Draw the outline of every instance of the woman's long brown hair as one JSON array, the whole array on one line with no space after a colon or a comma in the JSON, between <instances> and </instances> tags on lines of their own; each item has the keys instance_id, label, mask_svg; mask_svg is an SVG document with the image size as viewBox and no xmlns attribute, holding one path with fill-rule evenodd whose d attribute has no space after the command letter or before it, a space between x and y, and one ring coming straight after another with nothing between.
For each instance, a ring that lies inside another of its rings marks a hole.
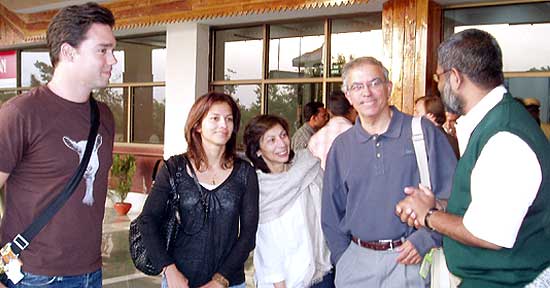
<instances>
[{"instance_id":1,"label":"woman's long brown hair","mask_svg":"<svg viewBox=\"0 0 550 288\"><path fill-rule=\"evenodd\" d=\"M232 167L236 156L236 139L239 128L241 115L238 106L232 97L226 94L212 91L198 98L193 105L189 113L185 128L185 136L188 146L187 156L195 165L199 171L205 171L209 165L205 150L202 143L202 139L201 135L198 131L203 120L212 106L216 103L227 103L230 107L232 111L233 121L233 130L229 139L225 146L225 150L222 156L221 163L221 168L228 169Z\"/></svg>"}]
</instances>

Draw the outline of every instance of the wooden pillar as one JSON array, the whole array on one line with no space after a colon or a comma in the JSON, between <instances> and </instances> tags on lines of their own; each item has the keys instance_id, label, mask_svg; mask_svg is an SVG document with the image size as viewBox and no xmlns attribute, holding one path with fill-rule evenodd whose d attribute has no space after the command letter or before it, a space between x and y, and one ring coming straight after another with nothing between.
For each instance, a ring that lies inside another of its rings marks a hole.
<instances>
[{"instance_id":1,"label":"wooden pillar","mask_svg":"<svg viewBox=\"0 0 550 288\"><path fill-rule=\"evenodd\" d=\"M390 71L390 79L393 83L393 91L391 97L391 103L406 113L413 113L415 99L427 95L435 95L438 86L433 83L432 76L436 69L437 61L437 47L441 41L441 22L442 10L438 4L428 0L390 0L384 3L382 17L382 24L384 47L384 57L383 62Z\"/></svg>"}]
</instances>

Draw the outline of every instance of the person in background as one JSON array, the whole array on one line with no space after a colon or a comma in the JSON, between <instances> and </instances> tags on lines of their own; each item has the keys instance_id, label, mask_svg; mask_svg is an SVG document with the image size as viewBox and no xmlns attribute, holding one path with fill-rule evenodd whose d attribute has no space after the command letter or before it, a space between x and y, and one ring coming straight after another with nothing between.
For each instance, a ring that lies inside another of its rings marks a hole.
<instances>
[{"instance_id":1,"label":"person in background","mask_svg":"<svg viewBox=\"0 0 550 288\"><path fill-rule=\"evenodd\" d=\"M440 97L434 96L425 96L418 98L415 102L415 116L424 116L429 120L442 131L446 135L449 142L458 160L460 153L459 155L458 143L456 137L449 134L444 130L442 126L446 121L446 117L445 108L443 103Z\"/></svg>"},{"instance_id":2,"label":"person in background","mask_svg":"<svg viewBox=\"0 0 550 288\"><path fill-rule=\"evenodd\" d=\"M254 252L254 265L256 273L256 287L262 288L275 287L305 287L328 288L334 287L333 273L331 271L330 255L320 226L322 171L318 159L311 154L307 148L294 152L290 149L289 128L287 122L278 116L261 115L255 117L248 123L244 133L244 141L246 148L246 154L257 170L260 192L260 219L256 240L257 246Z\"/></svg>"},{"instance_id":3,"label":"person in background","mask_svg":"<svg viewBox=\"0 0 550 288\"><path fill-rule=\"evenodd\" d=\"M450 111L447 111L445 112L446 116L446 121L442 126L446 133L454 137L456 137L456 122L460 116Z\"/></svg>"},{"instance_id":4,"label":"person in background","mask_svg":"<svg viewBox=\"0 0 550 288\"><path fill-rule=\"evenodd\" d=\"M231 96L216 92L210 92L198 98L190 110L185 129L188 151L184 154L171 157L168 161L168 167L164 166L158 173L151 192L146 201L142 212L143 242L155 257L150 260L158 267L164 267L162 288L199 287L245 287L244 263L255 246L255 238L258 222L258 185L256 173L250 164L236 156L236 139L240 121L240 113L237 105ZM180 195L179 211L182 222L172 249L167 253L159 230L161 226L171 188L169 181L170 176L176 179L177 191ZM194 172L199 185L194 181Z\"/></svg>"},{"instance_id":5,"label":"person in background","mask_svg":"<svg viewBox=\"0 0 550 288\"><path fill-rule=\"evenodd\" d=\"M93 89L107 87L112 69L117 62L113 53L116 43L112 30L115 20L110 10L91 2L83 5L73 5L63 8L52 18L46 33L46 41L54 71L50 82L11 99L2 105L0 112L0 186L5 185L5 199L7 203L1 227L1 242L2 246L24 231L47 206L58 196L77 169L90 131L90 97ZM8 287L102 287L102 263L101 252L102 230L109 171L112 161L114 130L114 117L106 104L97 101L100 123L87 171L74 193L20 255L24 277L16 286L9 280Z\"/></svg>"},{"instance_id":6,"label":"person in background","mask_svg":"<svg viewBox=\"0 0 550 288\"><path fill-rule=\"evenodd\" d=\"M396 206L396 213L408 224L437 231L444 235L444 250L448 267L461 288L478 287L523 287L534 279L550 265L550 230L550 151L547 140L537 124L517 100L513 99L504 87L502 52L495 38L484 30L468 29L451 36L439 46L437 74L441 79L437 85L447 109L461 116L456 125L461 155L454 178L453 188L447 210L437 209L433 193L427 187L406 187L405 192L409 195Z\"/></svg>"},{"instance_id":7,"label":"person in background","mask_svg":"<svg viewBox=\"0 0 550 288\"><path fill-rule=\"evenodd\" d=\"M330 119L327 124L314 134L311 138L307 147L312 153L315 156L321 160L321 166L324 170L326 161L326 156L335 138L343 132L352 127L357 115L356 110L352 107L342 91L332 91L328 101L328 108L330 116Z\"/></svg>"},{"instance_id":8,"label":"person in background","mask_svg":"<svg viewBox=\"0 0 550 288\"><path fill-rule=\"evenodd\" d=\"M539 102L541 101L536 98L526 98L522 100L524 105L527 110L533 117L537 122L543 131L547 138L548 139L550 139L550 123L545 122L547 123L541 121L540 116L540 109L541 103Z\"/></svg>"},{"instance_id":9,"label":"person in background","mask_svg":"<svg viewBox=\"0 0 550 288\"><path fill-rule=\"evenodd\" d=\"M309 102L304 106L303 111L303 115L305 123L295 132L292 138L291 144L291 148L296 151L307 148L308 143L312 135L326 124L329 116L326 109L321 102Z\"/></svg>"},{"instance_id":10,"label":"person in background","mask_svg":"<svg viewBox=\"0 0 550 288\"><path fill-rule=\"evenodd\" d=\"M334 141L327 157L323 186L322 227L331 252L332 262L336 264L336 287L426 287L426 282L419 274L421 259L431 248L441 246L441 235L424 229L413 230L399 220L393 212L395 205L404 198L403 189L408 186L419 184L420 178L412 140L412 116L404 114L389 104L392 84L388 79L388 71L377 58L361 57L348 62L343 69L343 90L348 100L358 113L358 118L353 127L339 135ZM427 119L421 119L432 186L441 200L449 197L456 158L444 134Z\"/></svg>"}]
</instances>

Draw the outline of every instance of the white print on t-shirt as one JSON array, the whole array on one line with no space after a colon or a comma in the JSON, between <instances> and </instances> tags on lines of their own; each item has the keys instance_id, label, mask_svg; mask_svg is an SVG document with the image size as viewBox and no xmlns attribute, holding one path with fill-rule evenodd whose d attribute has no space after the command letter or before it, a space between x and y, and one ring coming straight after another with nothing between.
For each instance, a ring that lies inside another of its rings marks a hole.
<instances>
[{"instance_id":1,"label":"white print on t-shirt","mask_svg":"<svg viewBox=\"0 0 550 288\"><path fill-rule=\"evenodd\" d=\"M98 133L87 168L83 176L86 182L86 192L82 202L87 205L92 206L94 201L93 194L93 185L95 178L96 173L99 167L98 150L102 143L102 137ZM85 149L86 148L87 140L77 142L73 140L68 137L64 136L63 141L67 147L74 151L78 154L79 158L79 162L82 160Z\"/></svg>"}]
</instances>

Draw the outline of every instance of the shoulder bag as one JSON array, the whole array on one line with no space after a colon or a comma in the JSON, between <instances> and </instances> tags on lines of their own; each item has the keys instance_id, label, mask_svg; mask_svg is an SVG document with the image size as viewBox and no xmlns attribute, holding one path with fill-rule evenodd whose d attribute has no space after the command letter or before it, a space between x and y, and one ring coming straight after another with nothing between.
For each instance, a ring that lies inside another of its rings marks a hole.
<instances>
[{"instance_id":1,"label":"shoulder bag","mask_svg":"<svg viewBox=\"0 0 550 288\"><path fill-rule=\"evenodd\" d=\"M146 247L144 243L142 229L142 215L140 215L130 223L129 234L129 246L131 258L136 268L140 271L147 275L159 275L164 267L156 267L150 260L152 256L150 251ZM171 188L169 199L167 200L164 220L160 222L163 223L160 229L161 238L165 241L166 250L168 252L177 235L180 226L179 205L179 194L177 191L174 174L170 170L168 162L164 160L164 164L167 168L169 172L169 181Z\"/></svg>"},{"instance_id":2,"label":"shoulder bag","mask_svg":"<svg viewBox=\"0 0 550 288\"><path fill-rule=\"evenodd\" d=\"M453 288L457 287L453 282L448 269L447 266L443 250L440 246L439 248L432 248L432 250L426 254L424 261L430 262L431 266L431 273L430 280L432 288ZM424 138L421 123L421 117L413 117L411 127L412 125L412 139L417 161L418 168L422 185L431 189L431 183Z\"/></svg>"}]
</instances>

